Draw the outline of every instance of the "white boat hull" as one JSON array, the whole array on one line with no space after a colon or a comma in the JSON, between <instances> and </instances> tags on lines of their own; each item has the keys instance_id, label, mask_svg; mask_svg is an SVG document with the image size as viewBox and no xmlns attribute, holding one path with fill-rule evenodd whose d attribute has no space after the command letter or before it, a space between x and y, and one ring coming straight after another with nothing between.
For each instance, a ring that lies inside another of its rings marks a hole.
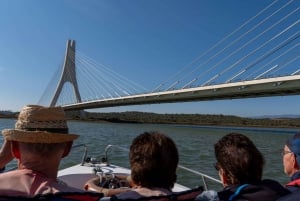
<instances>
[{"instance_id":1,"label":"white boat hull","mask_svg":"<svg viewBox=\"0 0 300 201\"><path fill-rule=\"evenodd\" d=\"M129 169L118 166L112 165L108 165L105 163L95 163L97 164L90 163L86 163L82 165L80 164L76 165L63 169L58 172L58 179L64 182L70 186L81 189L84 189L84 186L87 181L98 176L95 173L95 168L100 168L104 173L109 174L130 174L130 170ZM179 192L191 189L189 188L179 184L175 184L173 190L175 192Z\"/></svg>"}]
</instances>

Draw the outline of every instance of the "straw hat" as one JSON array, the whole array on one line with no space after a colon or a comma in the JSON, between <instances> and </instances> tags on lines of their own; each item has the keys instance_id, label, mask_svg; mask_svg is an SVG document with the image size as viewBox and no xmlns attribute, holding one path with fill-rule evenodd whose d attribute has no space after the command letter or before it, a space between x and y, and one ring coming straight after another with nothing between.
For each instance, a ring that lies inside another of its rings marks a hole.
<instances>
[{"instance_id":1,"label":"straw hat","mask_svg":"<svg viewBox=\"0 0 300 201\"><path fill-rule=\"evenodd\" d=\"M73 134L68 134L68 130L67 123L65 115L63 108L59 107L46 107L35 105L28 105L23 107L18 117L18 119L15 125L15 129L5 129L1 132L6 140L22 142L33 143L58 143L72 141L80 136Z\"/></svg>"}]
</instances>

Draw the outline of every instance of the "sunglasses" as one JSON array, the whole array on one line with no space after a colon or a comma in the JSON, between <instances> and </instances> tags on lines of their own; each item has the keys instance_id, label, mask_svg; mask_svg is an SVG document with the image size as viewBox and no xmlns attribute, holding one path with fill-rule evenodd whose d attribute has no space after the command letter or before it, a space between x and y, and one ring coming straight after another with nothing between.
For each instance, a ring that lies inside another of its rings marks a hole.
<instances>
[{"instance_id":1,"label":"sunglasses","mask_svg":"<svg viewBox=\"0 0 300 201\"><path fill-rule=\"evenodd\" d=\"M283 156L290 153L294 153L290 151L281 150L281 156Z\"/></svg>"},{"instance_id":2,"label":"sunglasses","mask_svg":"<svg viewBox=\"0 0 300 201\"><path fill-rule=\"evenodd\" d=\"M218 162L217 161L214 165L215 168L218 172L220 170L220 166Z\"/></svg>"}]
</instances>

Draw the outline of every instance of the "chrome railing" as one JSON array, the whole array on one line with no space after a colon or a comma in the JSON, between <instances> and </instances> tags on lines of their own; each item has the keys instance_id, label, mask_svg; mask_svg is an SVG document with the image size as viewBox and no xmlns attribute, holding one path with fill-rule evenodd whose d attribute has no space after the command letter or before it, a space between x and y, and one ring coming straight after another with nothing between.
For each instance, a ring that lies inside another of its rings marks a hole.
<instances>
[{"instance_id":1,"label":"chrome railing","mask_svg":"<svg viewBox=\"0 0 300 201\"><path fill-rule=\"evenodd\" d=\"M83 147L84 149L84 151L81 162L81 166L82 164L83 166L86 161L87 155L87 146L84 144L80 144L72 146L72 149L80 147Z\"/></svg>"},{"instance_id":2,"label":"chrome railing","mask_svg":"<svg viewBox=\"0 0 300 201\"><path fill-rule=\"evenodd\" d=\"M113 147L123 151L129 152L129 150L130 149L126 148L116 145L107 145L104 152L105 152L104 156L105 155L103 160L108 164L109 164L108 153L109 150Z\"/></svg>"},{"instance_id":3,"label":"chrome railing","mask_svg":"<svg viewBox=\"0 0 300 201\"><path fill-rule=\"evenodd\" d=\"M178 165L178 168L180 168L192 173L193 173L201 177L203 182L204 188L206 190L208 190L208 187L206 179L208 179L214 182L222 184L222 182L221 181L210 176L206 174L194 170L181 165Z\"/></svg>"}]
</instances>

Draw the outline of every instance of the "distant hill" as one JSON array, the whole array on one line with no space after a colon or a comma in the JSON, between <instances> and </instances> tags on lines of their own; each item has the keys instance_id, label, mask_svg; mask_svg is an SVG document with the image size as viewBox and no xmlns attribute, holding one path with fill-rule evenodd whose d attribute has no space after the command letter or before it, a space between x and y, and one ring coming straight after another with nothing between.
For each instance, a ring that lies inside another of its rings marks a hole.
<instances>
[{"instance_id":1,"label":"distant hill","mask_svg":"<svg viewBox=\"0 0 300 201\"><path fill-rule=\"evenodd\" d=\"M0 118L16 118L18 114L18 112L15 112L3 110L4 111L0 111Z\"/></svg>"},{"instance_id":2,"label":"distant hill","mask_svg":"<svg viewBox=\"0 0 300 201\"><path fill-rule=\"evenodd\" d=\"M132 112L124 112L104 113L86 112L83 119L78 112L67 112L67 116L71 119L94 121L103 121L117 123L143 123L166 124L175 124L198 125L211 125L234 126L242 126L265 127L279 127L300 128L300 117L288 118L281 116L276 116L276 118L265 117L255 118L249 118L241 117L230 115L226 115L218 114L220 115L202 114L162 114L130 111Z\"/></svg>"},{"instance_id":3,"label":"distant hill","mask_svg":"<svg viewBox=\"0 0 300 201\"><path fill-rule=\"evenodd\" d=\"M5 115L10 115L14 112L8 111L0 111L0 114Z\"/></svg>"},{"instance_id":4,"label":"distant hill","mask_svg":"<svg viewBox=\"0 0 300 201\"><path fill-rule=\"evenodd\" d=\"M300 118L300 115L292 115L287 114L283 115L266 115L260 116L250 117L252 118L263 119L267 118L271 119L275 119L288 118L288 119L291 118L291 119Z\"/></svg>"},{"instance_id":5,"label":"distant hill","mask_svg":"<svg viewBox=\"0 0 300 201\"><path fill-rule=\"evenodd\" d=\"M116 123L143 123L166 124L175 124L198 125L210 125L233 126L274 127L300 128L300 115L268 115L253 117L242 117L231 115L224 115L220 114L216 115L206 114L163 114L140 112L133 111L123 112L103 113L71 111L66 112L68 118L73 120L96 121L102 121ZM19 112L0 111L0 118L16 118ZM82 113L84 117L81 116Z\"/></svg>"}]
</instances>

